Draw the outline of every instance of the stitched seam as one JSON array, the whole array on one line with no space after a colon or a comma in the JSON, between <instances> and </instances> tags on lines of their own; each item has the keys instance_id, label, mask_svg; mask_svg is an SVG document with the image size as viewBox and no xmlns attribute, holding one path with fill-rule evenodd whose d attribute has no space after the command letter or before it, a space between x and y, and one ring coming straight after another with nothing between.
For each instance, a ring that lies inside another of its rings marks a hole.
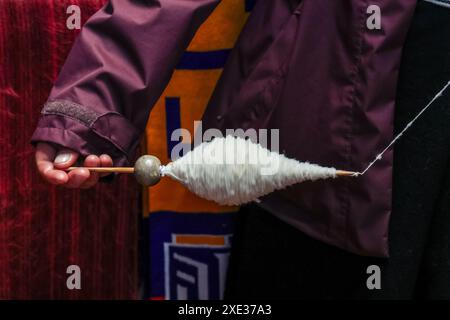
<instances>
[{"instance_id":1,"label":"stitched seam","mask_svg":"<svg viewBox=\"0 0 450 320\"><path fill-rule=\"evenodd\" d=\"M295 49L295 44L293 44L289 53L289 58L284 60L281 64L277 66L276 70L274 72L274 76L271 80L270 78L258 94L258 97L262 97L271 89L275 88L287 75L289 71L289 65L292 60L292 56ZM251 107L249 112L246 112L246 116L250 117L251 110L257 112L262 109L262 113L273 111L276 104L276 96L272 102L266 104L258 99L256 103ZM297 16L297 23L293 41L297 38L298 30L299 26L298 25L303 6L303 1L297 7L290 18L291 19ZM281 93L282 89L277 89L281 92L278 92L278 98ZM284 27L288 27L287 25ZM288 24L289 22L285 23Z\"/></svg>"},{"instance_id":2,"label":"stitched seam","mask_svg":"<svg viewBox=\"0 0 450 320\"><path fill-rule=\"evenodd\" d=\"M348 127L348 131L346 135L347 144L345 148L345 158L347 163L347 167L350 167L352 162L352 146L354 115L355 104L357 101L357 95L358 75L361 69L362 55L362 49L364 41L365 17L365 9L368 5L367 0L365 0L363 5L360 8L360 17L359 15L360 25L356 39L356 50L354 68L352 75L352 90L350 107L347 116L346 123ZM349 228L348 219L350 208L350 196L349 181L346 180L342 182L343 184L343 191L341 199L341 213L343 217L343 224L345 232L344 245L349 250Z\"/></svg>"}]
</instances>

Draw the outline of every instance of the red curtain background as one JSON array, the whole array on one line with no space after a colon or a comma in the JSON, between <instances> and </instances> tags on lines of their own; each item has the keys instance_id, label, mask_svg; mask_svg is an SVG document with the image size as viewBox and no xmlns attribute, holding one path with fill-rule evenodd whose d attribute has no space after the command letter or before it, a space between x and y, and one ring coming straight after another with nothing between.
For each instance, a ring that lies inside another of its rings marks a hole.
<instances>
[{"instance_id":1,"label":"red curtain background","mask_svg":"<svg viewBox=\"0 0 450 320\"><path fill-rule=\"evenodd\" d=\"M89 190L67 190L50 186L39 177L34 164L34 152L29 142L42 106L78 32L66 28L67 7L73 4L81 6L82 23L103 4L104 0L0 0L0 299L114 299L137 298L137 224L139 217L139 187L131 178L123 176L112 184L103 184ZM81 290L69 290L66 286L66 268L73 264L81 267Z\"/></svg>"}]
</instances>

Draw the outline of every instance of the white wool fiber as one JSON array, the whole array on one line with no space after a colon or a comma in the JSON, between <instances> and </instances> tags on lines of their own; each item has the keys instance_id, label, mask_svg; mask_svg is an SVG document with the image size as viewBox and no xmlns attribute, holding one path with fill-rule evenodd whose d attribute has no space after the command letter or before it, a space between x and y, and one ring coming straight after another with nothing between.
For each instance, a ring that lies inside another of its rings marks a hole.
<instances>
[{"instance_id":1,"label":"white wool fiber","mask_svg":"<svg viewBox=\"0 0 450 320\"><path fill-rule=\"evenodd\" d=\"M282 189L288 186L305 181L311 181L336 177L336 169L323 167L305 162L300 162L294 159L290 159L276 152L272 152L258 144L245 139L231 136L224 138L216 138L210 142L204 142L182 157L161 168L161 174L178 180L194 193L203 198L214 201L222 205L241 205L255 200L276 190Z\"/></svg>"}]
</instances>

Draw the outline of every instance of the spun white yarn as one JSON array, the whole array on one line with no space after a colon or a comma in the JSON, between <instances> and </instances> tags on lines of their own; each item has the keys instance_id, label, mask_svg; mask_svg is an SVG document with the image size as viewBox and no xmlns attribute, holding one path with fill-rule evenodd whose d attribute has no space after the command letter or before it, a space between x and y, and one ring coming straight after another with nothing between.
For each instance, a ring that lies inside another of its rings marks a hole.
<instances>
[{"instance_id":1,"label":"spun white yarn","mask_svg":"<svg viewBox=\"0 0 450 320\"><path fill-rule=\"evenodd\" d=\"M224 138L216 138L210 142L204 142L182 157L161 168L161 175L170 177L179 181L194 193L203 198L214 201L222 205L241 205L255 200L276 190L282 189L290 185L309 180L313 181L319 179L336 178L336 169L323 167L305 162L300 162L264 148L260 145L239 137L228 136Z\"/></svg>"},{"instance_id":2,"label":"spun white yarn","mask_svg":"<svg viewBox=\"0 0 450 320\"><path fill-rule=\"evenodd\" d=\"M442 97L444 93L450 86L450 82L449 80L445 86L423 107L420 111L394 138L367 166L364 170L355 174L355 176L363 175L377 162L381 160L383 156L413 125L438 98Z\"/></svg>"}]
</instances>

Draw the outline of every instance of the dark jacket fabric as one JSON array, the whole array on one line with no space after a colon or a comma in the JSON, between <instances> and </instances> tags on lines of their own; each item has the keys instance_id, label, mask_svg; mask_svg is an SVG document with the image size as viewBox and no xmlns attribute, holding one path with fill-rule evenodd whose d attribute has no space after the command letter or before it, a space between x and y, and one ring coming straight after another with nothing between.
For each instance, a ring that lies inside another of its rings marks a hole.
<instances>
[{"instance_id":1,"label":"dark jacket fabric","mask_svg":"<svg viewBox=\"0 0 450 320\"><path fill-rule=\"evenodd\" d=\"M289 157L346 170L361 171L392 138L395 91L402 48L416 2L412 0L378 0L374 1L352 0L333 1L327 0L258 0L256 5L230 57L204 116L204 127L221 129L278 128L280 133L280 151ZM196 0L134 1L111 0L105 7L92 17L84 27L67 60L44 108L32 141L50 141L76 150L84 155L106 153L111 154L116 166L129 163L147 122L148 114L169 80L173 70L197 29L220 0ZM285 221L311 236L338 247L361 255L388 256L388 224L391 211L392 169L392 151L363 177L301 184L273 194L262 200L264 207ZM367 29L368 5L380 6L382 26L380 30Z\"/></svg>"},{"instance_id":2,"label":"dark jacket fabric","mask_svg":"<svg viewBox=\"0 0 450 320\"><path fill-rule=\"evenodd\" d=\"M267 299L285 298L324 299L410 299L414 298L439 299L450 299L450 94L449 89L406 133L394 148L393 187L393 209L390 221L389 240L390 258L361 257L322 243L303 234L255 205L243 207L239 213L228 274L226 298ZM443 86L450 78L450 10L420 1L417 7L404 49L397 92L395 116L395 132L399 132ZM367 280L373 272L368 273L367 268L373 265L380 267L381 288L369 290Z\"/></svg>"}]
</instances>

